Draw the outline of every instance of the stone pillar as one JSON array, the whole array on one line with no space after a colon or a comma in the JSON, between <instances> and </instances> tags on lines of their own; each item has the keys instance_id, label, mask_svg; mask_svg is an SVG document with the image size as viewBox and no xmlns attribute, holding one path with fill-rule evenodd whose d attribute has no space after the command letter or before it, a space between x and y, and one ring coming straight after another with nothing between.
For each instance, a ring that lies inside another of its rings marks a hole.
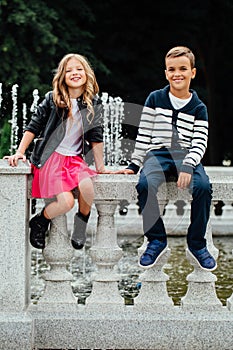
<instances>
[{"instance_id":1,"label":"stone pillar","mask_svg":"<svg viewBox=\"0 0 233 350\"><path fill-rule=\"evenodd\" d=\"M117 243L117 232L114 221L114 217L118 202L117 200L113 201L103 200L97 200L95 203L98 213L98 217L96 239L93 246L90 249L90 253L93 260L97 267L97 271L93 276L93 286L91 295L86 300L87 307L96 307L102 311L110 306L111 308L116 307L124 307L124 300L120 295L118 287L118 283L120 279L120 275L115 270L116 265L122 256L122 250Z\"/></svg>"},{"instance_id":2,"label":"stone pillar","mask_svg":"<svg viewBox=\"0 0 233 350\"><path fill-rule=\"evenodd\" d=\"M16 312L25 310L29 303L30 299L30 268L31 264L30 249L28 238L29 201L27 197L28 176L30 172L29 166L20 162L18 167L10 167L6 161L0 160L0 196L1 200L0 231L0 262L1 266L0 273L0 311L11 311Z\"/></svg>"},{"instance_id":3,"label":"stone pillar","mask_svg":"<svg viewBox=\"0 0 233 350\"><path fill-rule=\"evenodd\" d=\"M71 284L73 277L71 273L67 269L73 255L73 249L71 245L67 230L67 220L66 215L60 215L53 219L51 223L51 227L45 249L43 251L43 255L47 264L51 267L42 277L45 279L45 290L35 309L42 311L77 311L77 300L73 294Z\"/></svg>"},{"instance_id":4,"label":"stone pillar","mask_svg":"<svg viewBox=\"0 0 233 350\"><path fill-rule=\"evenodd\" d=\"M0 204L1 208L0 223L0 315L0 347L4 344L4 349L30 349L32 334L32 321L25 313L30 301L30 273L31 263L30 248L28 240L28 231L29 201L27 196L28 192L28 177L31 171L29 165L20 161L17 167L10 167L6 160L0 160Z\"/></svg>"}]
</instances>

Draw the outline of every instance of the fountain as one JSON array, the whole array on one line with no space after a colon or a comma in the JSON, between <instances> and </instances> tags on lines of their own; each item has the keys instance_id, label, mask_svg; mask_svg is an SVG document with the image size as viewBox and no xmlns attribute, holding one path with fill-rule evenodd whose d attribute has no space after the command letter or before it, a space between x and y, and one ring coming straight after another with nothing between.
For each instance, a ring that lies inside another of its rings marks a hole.
<instances>
[{"instance_id":1,"label":"fountain","mask_svg":"<svg viewBox=\"0 0 233 350\"><path fill-rule=\"evenodd\" d=\"M13 154L15 151L18 145L18 129L19 129L17 121L17 111L18 113L17 104L17 92L18 84L14 84L12 87L12 96L13 106L12 113L12 117L9 121L9 122L11 125L11 131L10 154Z\"/></svg>"}]
</instances>

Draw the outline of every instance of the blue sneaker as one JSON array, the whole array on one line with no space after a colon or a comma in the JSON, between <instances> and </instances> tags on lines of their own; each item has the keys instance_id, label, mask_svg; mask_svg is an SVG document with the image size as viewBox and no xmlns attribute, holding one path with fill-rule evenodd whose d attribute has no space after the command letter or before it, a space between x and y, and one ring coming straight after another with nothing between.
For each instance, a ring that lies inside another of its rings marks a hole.
<instances>
[{"instance_id":1,"label":"blue sneaker","mask_svg":"<svg viewBox=\"0 0 233 350\"><path fill-rule=\"evenodd\" d=\"M217 268L217 264L215 260L206 247L203 248L199 250L196 250L189 248L189 251L192 256L194 259L203 270L208 271L213 271Z\"/></svg>"},{"instance_id":2,"label":"blue sneaker","mask_svg":"<svg viewBox=\"0 0 233 350\"><path fill-rule=\"evenodd\" d=\"M156 240L152 240L154 241L149 242L145 251L141 257L139 261L139 266L143 268L150 268L154 266L157 262L160 257L167 251L167 242L163 242Z\"/></svg>"}]
</instances>

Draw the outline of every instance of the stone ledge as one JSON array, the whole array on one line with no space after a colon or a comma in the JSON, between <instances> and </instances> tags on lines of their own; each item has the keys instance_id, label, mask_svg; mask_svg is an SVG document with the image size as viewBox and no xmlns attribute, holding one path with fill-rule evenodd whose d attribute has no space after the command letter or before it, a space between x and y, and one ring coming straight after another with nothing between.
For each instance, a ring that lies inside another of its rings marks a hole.
<instances>
[{"instance_id":1,"label":"stone ledge","mask_svg":"<svg viewBox=\"0 0 233 350\"><path fill-rule=\"evenodd\" d=\"M17 167L10 167L7 161L8 160L0 159L0 174L7 174L12 175L19 174L23 175L24 174L31 174L31 170L30 165L28 161L24 163L25 162L19 161L19 162Z\"/></svg>"},{"instance_id":2,"label":"stone ledge","mask_svg":"<svg viewBox=\"0 0 233 350\"><path fill-rule=\"evenodd\" d=\"M31 350L33 346L33 320L28 314L24 313L6 313L0 312L0 350Z\"/></svg>"},{"instance_id":3,"label":"stone ledge","mask_svg":"<svg viewBox=\"0 0 233 350\"><path fill-rule=\"evenodd\" d=\"M35 345L39 348L46 349L50 348L57 349L124 349L183 350L205 350L209 349L218 350L228 350L232 349L233 339L233 314L226 310L221 312L204 313L183 312L179 307L175 308L169 313L158 313L155 311L139 313L129 309L124 312L106 314L101 311L95 313L89 312L84 307L76 315L72 314L42 314L37 313L33 315L35 322Z\"/></svg>"}]
</instances>

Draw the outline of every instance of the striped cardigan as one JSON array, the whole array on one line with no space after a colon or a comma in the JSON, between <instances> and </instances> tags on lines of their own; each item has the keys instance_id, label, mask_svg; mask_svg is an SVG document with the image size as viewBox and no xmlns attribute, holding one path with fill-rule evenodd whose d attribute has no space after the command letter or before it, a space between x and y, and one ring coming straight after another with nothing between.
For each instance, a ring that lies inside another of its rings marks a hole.
<instances>
[{"instance_id":1,"label":"striped cardigan","mask_svg":"<svg viewBox=\"0 0 233 350\"><path fill-rule=\"evenodd\" d=\"M197 94L194 90L190 90L192 93L192 98L184 107L178 110L174 109L169 98L169 84L165 88L151 92L147 98L143 109L140 122L134 150L131 160L133 162L127 167L136 173L143 164L144 159L147 153L152 150L158 150L165 146L169 150L173 150L182 148L188 151L184 158L182 166L180 170L192 174L194 167L200 163L206 150L208 137L208 115L206 106L199 98Z\"/></svg>"}]
</instances>

